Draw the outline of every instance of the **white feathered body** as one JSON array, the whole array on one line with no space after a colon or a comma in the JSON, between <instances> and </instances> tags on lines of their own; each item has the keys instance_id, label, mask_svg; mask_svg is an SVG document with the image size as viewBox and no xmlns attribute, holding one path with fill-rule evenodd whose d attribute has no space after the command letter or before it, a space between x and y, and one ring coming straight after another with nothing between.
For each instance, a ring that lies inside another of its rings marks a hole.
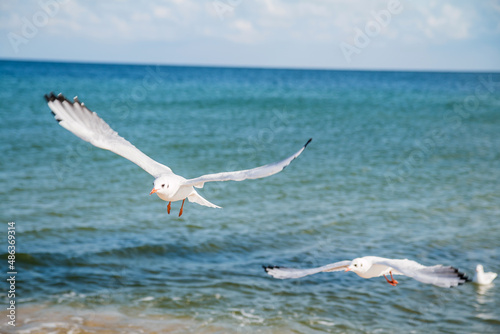
<instances>
[{"instance_id":1,"label":"white feathered body","mask_svg":"<svg viewBox=\"0 0 500 334\"><path fill-rule=\"evenodd\" d=\"M497 273L491 272L484 272L484 269L482 265L478 264L476 268L476 272L473 279L473 282L480 285L490 285L497 276Z\"/></svg>"},{"instance_id":2,"label":"white feathered body","mask_svg":"<svg viewBox=\"0 0 500 334\"><path fill-rule=\"evenodd\" d=\"M373 264L368 271L364 272L354 271L360 277L368 279L369 278L379 277L385 275L389 275L392 270L392 274L396 275L401 274L390 267L384 265L374 264Z\"/></svg>"},{"instance_id":3,"label":"white feathered body","mask_svg":"<svg viewBox=\"0 0 500 334\"><path fill-rule=\"evenodd\" d=\"M175 194L171 196L165 195L161 193L158 193L158 197L163 200L168 202L172 201L173 202L182 200L186 198L192 194L194 192L196 192L192 186L181 186Z\"/></svg>"}]
</instances>

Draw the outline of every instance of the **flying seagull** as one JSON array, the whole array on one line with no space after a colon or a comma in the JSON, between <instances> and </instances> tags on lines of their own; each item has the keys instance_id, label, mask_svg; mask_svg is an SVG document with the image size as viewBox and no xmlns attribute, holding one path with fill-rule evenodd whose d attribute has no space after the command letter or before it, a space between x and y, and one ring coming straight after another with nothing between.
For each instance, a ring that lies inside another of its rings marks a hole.
<instances>
[{"instance_id":1,"label":"flying seagull","mask_svg":"<svg viewBox=\"0 0 500 334\"><path fill-rule=\"evenodd\" d=\"M484 272L484 267L480 264L479 263L476 267L476 272L473 278L473 282L479 285L490 285L497 276L497 273L491 272Z\"/></svg>"},{"instance_id":2,"label":"flying seagull","mask_svg":"<svg viewBox=\"0 0 500 334\"><path fill-rule=\"evenodd\" d=\"M396 286L399 282L393 278L393 275L403 275L411 277L421 282L435 285L441 287L453 287L464 283L469 280L466 275L462 273L453 267L439 265L431 266L425 266L414 261L406 259L390 259L372 256L366 256L349 261L351 260L342 261L315 268L307 269L297 269L274 266L263 266L266 272L275 278L281 279L298 278L322 272L347 271L351 271L355 273L359 276L366 279L376 277L383 276L390 285ZM385 276L390 274L390 280Z\"/></svg>"},{"instance_id":3,"label":"flying seagull","mask_svg":"<svg viewBox=\"0 0 500 334\"><path fill-rule=\"evenodd\" d=\"M108 124L95 113L91 111L75 97L73 102L65 98L62 94L56 96L52 93L44 96L55 118L60 125L78 137L97 147L111 151L131 161L136 164L154 177L154 186L149 195L156 193L160 199L168 202L167 210L170 214L171 202L182 200L179 216L183 214L183 206L186 198L191 202L214 208L221 208L201 197L194 188L202 188L206 182L223 181L241 181L247 179L257 179L273 175L281 171L300 155L312 139L309 139L301 149L286 159L259 167L246 170L209 174L191 179L187 179L174 173L170 168L153 160L142 152L112 129Z\"/></svg>"}]
</instances>

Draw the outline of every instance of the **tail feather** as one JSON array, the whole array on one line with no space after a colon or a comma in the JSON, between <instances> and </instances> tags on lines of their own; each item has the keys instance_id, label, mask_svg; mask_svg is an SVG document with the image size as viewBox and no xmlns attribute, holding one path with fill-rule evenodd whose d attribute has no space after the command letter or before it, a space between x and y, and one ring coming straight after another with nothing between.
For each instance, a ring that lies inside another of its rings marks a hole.
<instances>
[{"instance_id":1,"label":"tail feather","mask_svg":"<svg viewBox=\"0 0 500 334\"><path fill-rule=\"evenodd\" d=\"M195 191L194 191L187 197L190 203L191 202L196 203L201 205L210 207L215 208L221 208L221 207L214 204L205 199L201 196Z\"/></svg>"}]
</instances>

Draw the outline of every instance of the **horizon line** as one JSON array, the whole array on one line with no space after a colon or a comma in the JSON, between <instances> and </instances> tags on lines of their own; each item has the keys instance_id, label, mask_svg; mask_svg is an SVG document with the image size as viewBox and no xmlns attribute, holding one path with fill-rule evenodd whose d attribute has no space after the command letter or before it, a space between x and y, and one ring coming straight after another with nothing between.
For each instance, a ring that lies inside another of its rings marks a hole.
<instances>
[{"instance_id":1,"label":"horizon line","mask_svg":"<svg viewBox=\"0 0 500 334\"><path fill-rule=\"evenodd\" d=\"M95 61L73 60L41 59L34 59L28 58L24 59L14 58L6 58L0 57L0 61L17 62L48 63L84 64L91 65L106 65L129 66L148 66L183 67L214 68L243 69L268 70L285 70L308 71L335 71L358 72L410 72L433 73L477 73L500 74L500 70L484 70L448 69L413 69L369 68L342 68L310 67L285 67L269 66L247 65L229 65L207 64L193 64L140 62L116 61Z\"/></svg>"}]
</instances>

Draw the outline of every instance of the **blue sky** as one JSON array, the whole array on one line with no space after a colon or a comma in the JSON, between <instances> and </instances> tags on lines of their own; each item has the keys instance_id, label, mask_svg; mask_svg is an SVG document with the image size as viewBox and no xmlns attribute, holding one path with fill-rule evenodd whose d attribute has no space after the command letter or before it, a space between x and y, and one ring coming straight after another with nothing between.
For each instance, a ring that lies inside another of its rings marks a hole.
<instances>
[{"instance_id":1,"label":"blue sky","mask_svg":"<svg viewBox=\"0 0 500 334\"><path fill-rule=\"evenodd\" d=\"M0 6L0 58L100 62L267 67L353 69L463 70L468 71L500 71L500 0L463 1L333 0L175 0L155 1L29 0L25 1L1 1Z\"/></svg>"}]
</instances>

